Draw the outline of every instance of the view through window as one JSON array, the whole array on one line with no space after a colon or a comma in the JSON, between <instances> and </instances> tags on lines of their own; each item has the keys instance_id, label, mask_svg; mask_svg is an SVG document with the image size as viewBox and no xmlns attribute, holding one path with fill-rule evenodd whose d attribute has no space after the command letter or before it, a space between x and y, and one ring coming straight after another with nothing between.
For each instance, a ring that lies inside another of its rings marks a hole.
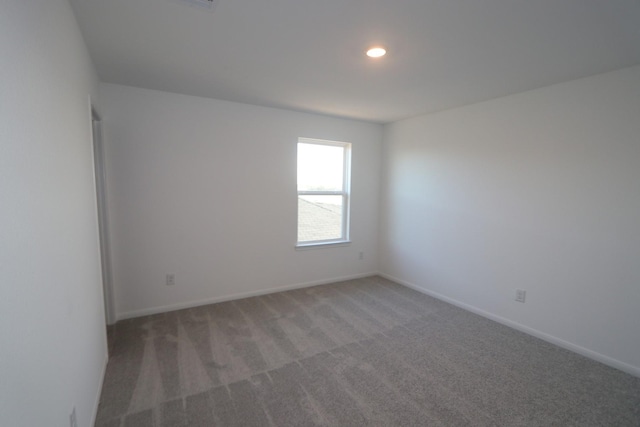
<instances>
[{"instance_id":1,"label":"view through window","mask_svg":"<svg viewBox=\"0 0 640 427\"><path fill-rule=\"evenodd\" d=\"M298 217L298 245L304 245L341 242L348 241L350 148L351 144L347 143L299 138L298 142L297 163Z\"/></svg>"}]
</instances>

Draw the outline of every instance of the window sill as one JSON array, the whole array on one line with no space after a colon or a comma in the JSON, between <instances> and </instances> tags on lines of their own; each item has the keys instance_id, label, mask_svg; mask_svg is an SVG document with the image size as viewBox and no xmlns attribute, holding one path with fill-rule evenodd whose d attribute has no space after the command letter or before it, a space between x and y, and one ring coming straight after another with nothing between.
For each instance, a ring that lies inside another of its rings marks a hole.
<instances>
[{"instance_id":1,"label":"window sill","mask_svg":"<svg viewBox=\"0 0 640 427\"><path fill-rule=\"evenodd\" d=\"M318 242L300 243L296 244L295 249L298 250L319 249L320 248L340 246L346 246L351 244L351 240L339 240L341 241L322 242Z\"/></svg>"}]
</instances>

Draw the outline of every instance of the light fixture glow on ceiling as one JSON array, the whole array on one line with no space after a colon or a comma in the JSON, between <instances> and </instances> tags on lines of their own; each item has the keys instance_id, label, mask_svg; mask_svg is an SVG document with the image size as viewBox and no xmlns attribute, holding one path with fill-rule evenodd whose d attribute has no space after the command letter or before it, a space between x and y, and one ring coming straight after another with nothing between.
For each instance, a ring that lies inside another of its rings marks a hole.
<instances>
[{"instance_id":1,"label":"light fixture glow on ceiling","mask_svg":"<svg viewBox=\"0 0 640 427\"><path fill-rule=\"evenodd\" d=\"M369 49L366 51L367 56L374 58L378 58L383 56L386 54L386 50L382 47L377 46Z\"/></svg>"}]
</instances>

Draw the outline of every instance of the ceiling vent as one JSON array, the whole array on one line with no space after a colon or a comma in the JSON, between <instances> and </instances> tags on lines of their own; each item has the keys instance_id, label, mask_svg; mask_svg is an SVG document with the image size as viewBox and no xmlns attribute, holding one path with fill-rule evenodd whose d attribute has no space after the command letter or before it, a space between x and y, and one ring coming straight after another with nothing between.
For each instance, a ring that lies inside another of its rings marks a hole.
<instances>
[{"instance_id":1,"label":"ceiling vent","mask_svg":"<svg viewBox=\"0 0 640 427\"><path fill-rule=\"evenodd\" d=\"M195 7L202 9L213 11L213 10L218 2L218 0L176 0L180 3Z\"/></svg>"}]
</instances>

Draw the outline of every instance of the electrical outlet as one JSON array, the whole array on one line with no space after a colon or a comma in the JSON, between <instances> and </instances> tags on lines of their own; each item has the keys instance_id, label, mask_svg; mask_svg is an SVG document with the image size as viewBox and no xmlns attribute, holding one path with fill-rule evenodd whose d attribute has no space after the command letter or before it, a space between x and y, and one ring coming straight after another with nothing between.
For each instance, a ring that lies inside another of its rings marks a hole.
<instances>
[{"instance_id":1,"label":"electrical outlet","mask_svg":"<svg viewBox=\"0 0 640 427\"><path fill-rule=\"evenodd\" d=\"M516 292L515 301L523 303L525 303L526 295L526 291L524 290L517 289Z\"/></svg>"},{"instance_id":2,"label":"electrical outlet","mask_svg":"<svg viewBox=\"0 0 640 427\"><path fill-rule=\"evenodd\" d=\"M358 259L361 260L365 259L364 258L364 252L360 251L358 255Z\"/></svg>"},{"instance_id":3,"label":"electrical outlet","mask_svg":"<svg viewBox=\"0 0 640 427\"><path fill-rule=\"evenodd\" d=\"M167 286L171 286L175 285L175 275L173 274L167 274L166 277L166 284Z\"/></svg>"},{"instance_id":4,"label":"electrical outlet","mask_svg":"<svg viewBox=\"0 0 640 427\"><path fill-rule=\"evenodd\" d=\"M78 427L77 420L76 412L76 408L74 407L71 413L69 418L70 420L70 427Z\"/></svg>"}]
</instances>

